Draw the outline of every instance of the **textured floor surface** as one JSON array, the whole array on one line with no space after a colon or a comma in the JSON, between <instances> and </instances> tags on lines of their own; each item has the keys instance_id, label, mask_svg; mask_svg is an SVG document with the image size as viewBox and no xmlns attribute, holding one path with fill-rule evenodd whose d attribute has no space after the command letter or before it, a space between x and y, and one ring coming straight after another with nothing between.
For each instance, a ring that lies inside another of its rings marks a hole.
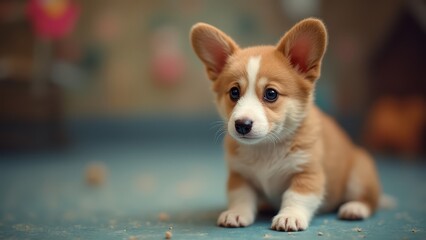
<instances>
[{"instance_id":1,"label":"textured floor surface","mask_svg":"<svg viewBox=\"0 0 426 240\"><path fill-rule=\"evenodd\" d=\"M293 233L276 232L269 229L272 215L261 215L253 226L240 229L228 229L215 227L216 217L226 206L224 189L226 173L221 146L213 141L187 142L177 139L168 141L143 142L133 141L117 144L80 144L63 151L13 154L1 154L0 161L0 239L163 239L166 231L172 226L173 239L361 239L426 239L426 165L404 163L385 157L378 157L378 163L384 190L399 200L396 209L380 211L369 220L348 222L337 220L335 214L331 214L315 217L307 231ZM100 161L106 166L108 173L105 183L97 188L89 187L84 180L84 172L87 164L93 161Z\"/></svg>"}]
</instances>

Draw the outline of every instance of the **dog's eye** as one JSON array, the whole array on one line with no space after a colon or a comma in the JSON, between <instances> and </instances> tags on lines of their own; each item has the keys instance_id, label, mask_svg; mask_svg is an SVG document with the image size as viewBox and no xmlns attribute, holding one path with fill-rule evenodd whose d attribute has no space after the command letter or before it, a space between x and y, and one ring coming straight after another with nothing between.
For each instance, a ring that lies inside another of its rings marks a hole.
<instances>
[{"instance_id":1,"label":"dog's eye","mask_svg":"<svg viewBox=\"0 0 426 240\"><path fill-rule=\"evenodd\" d=\"M265 91L264 96L264 100L268 101L269 102L274 102L276 101L278 97L278 93L275 89L269 88L268 87Z\"/></svg>"},{"instance_id":2,"label":"dog's eye","mask_svg":"<svg viewBox=\"0 0 426 240\"><path fill-rule=\"evenodd\" d=\"M240 91L238 87L232 87L229 92L230 97L232 101L237 101L240 97Z\"/></svg>"}]
</instances>

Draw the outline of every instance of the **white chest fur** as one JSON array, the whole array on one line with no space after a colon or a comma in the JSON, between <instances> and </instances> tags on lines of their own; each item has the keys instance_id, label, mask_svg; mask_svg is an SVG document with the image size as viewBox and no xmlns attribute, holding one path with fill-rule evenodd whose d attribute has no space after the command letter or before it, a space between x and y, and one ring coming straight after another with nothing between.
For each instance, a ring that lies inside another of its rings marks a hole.
<instances>
[{"instance_id":1,"label":"white chest fur","mask_svg":"<svg viewBox=\"0 0 426 240\"><path fill-rule=\"evenodd\" d=\"M280 206L282 194L288 187L290 183L290 177L295 173L302 171L301 166L309 161L309 157L308 154L302 151L298 151L289 153L289 146L280 146L266 145L264 146L241 146L238 150L238 154L233 157L228 157L229 167L234 171L239 173L255 187L260 193L264 195L271 204L277 207Z\"/></svg>"}]
</instances>

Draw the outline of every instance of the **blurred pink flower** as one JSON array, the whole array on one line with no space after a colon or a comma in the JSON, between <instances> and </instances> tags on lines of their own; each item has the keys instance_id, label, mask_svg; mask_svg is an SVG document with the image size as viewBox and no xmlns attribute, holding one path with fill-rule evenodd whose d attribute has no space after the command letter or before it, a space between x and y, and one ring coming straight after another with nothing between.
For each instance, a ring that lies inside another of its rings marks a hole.
<instances>
[{"instance_id":1,"label":"blurred pink flower","mask_svg":"<svg viewBox=\"0 0 426 240\"><path fill-rule=\"evenodd\" d=\"M38 37L46 39L56 39L61 38L69 34L73 30L74 26L79 14L79 8L73 1L69 0L30 0L27 7L27 12L29 17L32 22L33 27L35 32Z\"/></svg>"},{"instance_id":2,"label":"blurred pink flower","mask_svg":"<svg viewBox=\"0 0 426 240\"><path fill-rule=\"evenodd\" d=\"M178 31L175 27L171 26L166 26L156 30L152 35L152 45L151 68L154 79L156 82L164 86L172 86L176 84L182 80L185 72L185 61L184 55L180 47L180 37Z\"/></svg>"}]
</instances>

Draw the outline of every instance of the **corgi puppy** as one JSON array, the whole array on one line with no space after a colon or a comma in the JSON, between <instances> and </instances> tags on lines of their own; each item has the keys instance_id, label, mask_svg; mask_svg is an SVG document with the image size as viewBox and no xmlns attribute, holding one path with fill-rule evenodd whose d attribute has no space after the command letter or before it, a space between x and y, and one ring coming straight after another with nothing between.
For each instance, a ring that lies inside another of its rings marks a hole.
<instances>
[{"instance_id":1,"label":"corgi puppy","mask_svg":"<svg viewBox=\"0 0 426 240\"><path fill-rule=\"evenodd\" d=\"M253 223L260 203L265 200L279 211L272 221L271 229L282 231L297 231L306 229L315 213L338 210L339 219L358 220L367 218L376 210L381 192L378 177L372 158L363 150L353 144L348 137L332 119L318 109L314 103L314 92L316 81L320 75L322 59L327 46L327 33L324 24L318 19L309 18L298 23L283 36L276 46L259 46L247 48L241 48L226 34L214 27L204 23L199 23L193 26L190 37L194 51L205 66L208 78L212 81L218 110L225 122L227 131L225 138L226 157L229 173L227 185L228 209L219 216L217 224L224 227L244 227Z\"/></svg>"}]
</instances>

